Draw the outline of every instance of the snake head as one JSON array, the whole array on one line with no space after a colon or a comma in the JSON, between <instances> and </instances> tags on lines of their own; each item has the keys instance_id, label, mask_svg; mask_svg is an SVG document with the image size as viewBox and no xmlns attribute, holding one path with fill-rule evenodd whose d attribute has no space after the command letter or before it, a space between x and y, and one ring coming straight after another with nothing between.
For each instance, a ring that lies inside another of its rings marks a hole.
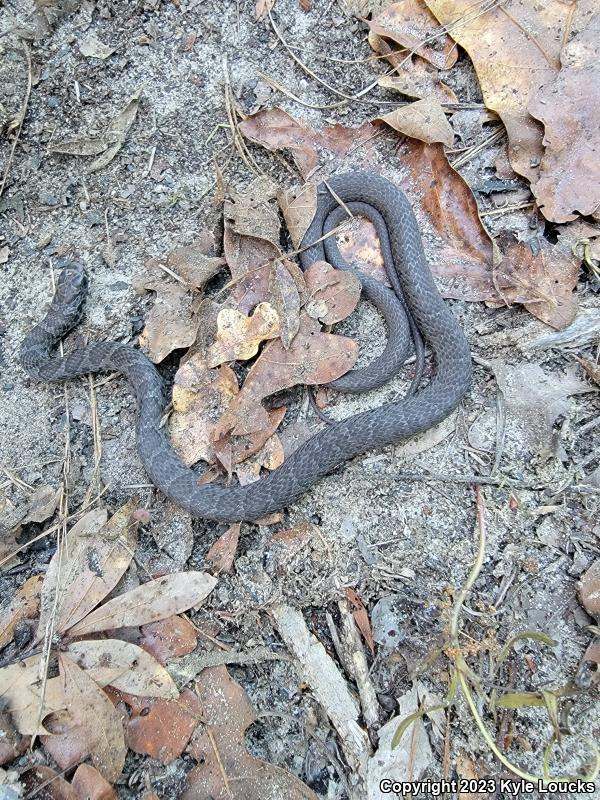
<instances>
[{"instance_id":1,"label":"snake head","mask_svg":"<svg viewBox=\"0 0 600 800\"><path fill-rule=\"evenodd\" d=\"M56 293L53 301L55 306L60 308L66 316L75 316L79 314L87 293L88 283L87 275L83 266L80 262L72 262L62 270L59 276L57 284Z\"/></svg>"}]
</instances>

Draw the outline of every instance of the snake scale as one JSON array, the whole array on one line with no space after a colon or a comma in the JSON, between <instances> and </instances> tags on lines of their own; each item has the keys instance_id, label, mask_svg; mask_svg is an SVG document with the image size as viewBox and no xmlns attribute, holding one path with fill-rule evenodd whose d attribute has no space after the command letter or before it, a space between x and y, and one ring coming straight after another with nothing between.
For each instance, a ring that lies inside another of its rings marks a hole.
<instances>
[{"instance_id":1,"label":"snake scale","mask_svg":"<svg viewBox=\"0 0 600 800\"><path fill-rule=\"evenodd\" d=\"M418 224L406 196L394 185L380 176L364 172L354 172L336 176L318 188L317 212L303 240L302 268L327 257L338 267L349 268L338 252L333 237L321 240L345 214L337 199L352 211L366 215L377 228L392 289L359 272L364 294L384 313L389 339L382 355L365 368L352 371L331 385L343 391L363 391L384 384L404 363L413 338L417 355L418 374L423 361L422 337L434 353L435 371L429 383L418 391L415 385L405 398L346 418L322 429L290 455L281 466L260 481L244 486L199 485L197 474L181 462L160 425L166 402L162 377L142 352L122 342L96 342L62 357L51 354L58 341L79 321L89 284L83 267L75 262L63 269L59 277L56 292L45 318L31 330L21 345L21 366L38 381L59 381L102 371L117 371L128 377L137 397L138 412L136 429L138 452L152 482L171 500L197 517L224 521L255 520L290 505L320 479L347 460L363 452L403 440L437 424L456 408L471 383L471 357L464 334L437 290L424 255Z\"/></svg>"}]
</instances>

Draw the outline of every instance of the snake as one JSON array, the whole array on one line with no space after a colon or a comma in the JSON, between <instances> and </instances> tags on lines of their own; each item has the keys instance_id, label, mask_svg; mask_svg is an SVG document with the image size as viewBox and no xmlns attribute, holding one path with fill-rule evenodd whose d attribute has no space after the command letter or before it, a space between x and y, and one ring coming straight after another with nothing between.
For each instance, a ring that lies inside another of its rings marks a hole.
<instances>
[{"instance_id":1,"label":"snake","mask_svg":"<svg viewBox=\"0 0 600 800\"><path fill-rule=\"evenodd\" d=\"M352 370L331 385L343 391L365 391L384 384L401 369L412 346L416 351L417 365L423 361L423 341L431 351L435 365L431 376L423 387L412 386L406 396L347 417L321 428L264 478L246 485L199 484L197 473L180 460L161 424L166 405L166 395L162 375L144 353L132 345L115 341L93 342L62 356L53 352L59 342L81 319L89 282L82 262L70 261L58 275L55 292L44 318L30 330L20 346L20 359L23 369L37 382L63 381L96 372L121 372L130 382L137 400L136 438L139 455L151 481L163 494L194 517L220 521L255 521L290 506L322 478L357 455L401 442L438 424L456 408L470 388L472 373L470 350L463 331L438 290L425 257L418 223L407 196L392 182L375 173L356 171L335 175L318 186L316 212L302 240L300 259L302 269L328 257L344 270L354 268L342 259L331 232L348 212L367 217L376 228L383 253L385 268L392 288L358 270L363 293L383 313L389 336L382 354L364 368Z\"/></svg>"}]
</instances>

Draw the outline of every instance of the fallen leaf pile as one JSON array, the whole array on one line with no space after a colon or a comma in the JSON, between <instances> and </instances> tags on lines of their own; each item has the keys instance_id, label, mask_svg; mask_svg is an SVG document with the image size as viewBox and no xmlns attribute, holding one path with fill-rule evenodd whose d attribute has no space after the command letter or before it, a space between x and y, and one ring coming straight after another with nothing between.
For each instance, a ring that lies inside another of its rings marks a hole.
<instances>
[{"instance_id":1,"label":"fallen leaf pile","mask_svg":"<svg viewBox=\"0 0 600 800\"><path fill-rule=\"evenodd\" d=\"M39 652L0 669L0 696L2 700L0 764L10 761L26 749L30 738L40 737L43 746L63 772L78 766L70 783L48 767L34 767L21 775L22 783L32 794L51 781L55 797L80 800L85 797L117 798L112 785L122 773L128 749L168 765L186 751L200 764L188 774L185 797L206 797L210 786L217 797L221 784L245 776L233 797L264 797L260 790L267 782L279 796L316 800L316 796L299 780L286 771L254 758L245 750L244 731L256 718L245 694L223 667L204 670L195 686L179 691L167 668L171 660L194 652L197 644L196 628L180 613L199 606L216 586L217 579L206 573L190 571L159 577L119 594L118 583L130 566L136 544L136 516L134 503L129 503L108 520L105 510L90 511L68 531L67 540L51 560L46 576L29 579L3 618L3 644L8 643L16 622L31 612L35 596L41 592L41 614L34 648L44 637L52 643L48 663ZM215 545L212 558L219 571L226 571L233 557L240 526L233 526L232 548L224 542L219 554ZM48 664L55 674L48 678ZM92 765L80 763L89 757Z\"/></svg>"},{"instance_id":2,"label":"fallen leaf pile","mask_svg":"<svg viewBox=\"0 0 600 800\"><path fill-rule=\"evenodd\" d=\"M32 648L38 652L43 641L50 641L53 645L49 663L56 662L57 674L48 678L43 656L39 653L0 669L0 696L17 732L24 736L41 736L44 745L63 769L89 755L93 764L108 782L112 782L122 773L126 750L122 715L103 689L109 685L112 690L167 702L177 700L179 693L171 677L153 651L160 656L174 651L156 644L157 631L149 627L201 604L215 586L217 580L207 573L195 572L176 573L150 580L123 594L115 594L114 590L130 565L137 542L135 505L130 502L109 519L104 509L90 511L72 527L50 562L44 580L31 579L22 589L6 614L3 625L4 644L8 643L16 624L34 601L30 595L41 588L39 621ZM140 628L139 644L114 637L120 630Z\"/></svg>"}]
</instances>

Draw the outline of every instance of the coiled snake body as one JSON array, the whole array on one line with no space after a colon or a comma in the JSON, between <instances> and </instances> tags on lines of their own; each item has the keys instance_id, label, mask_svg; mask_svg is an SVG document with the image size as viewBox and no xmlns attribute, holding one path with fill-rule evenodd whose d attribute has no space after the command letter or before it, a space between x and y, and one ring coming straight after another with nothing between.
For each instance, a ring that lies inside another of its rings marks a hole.
<instances>
[{"instance_id":1,"label":"coiled snake body","mask_svg":"<svg viewBox=\"0 0 600 800\"><path fill-rule=\"evenodd\" d=\"M406 357L410 331L419 331L434 353L436 368L429 385L399 401L366 411L325 427L295 451L280 467L260 481L244 486L198 485L196 473L181 462L159 424L166 404L161 375L143 353L119 342L96 342L60 358L50 353L57 343L79 320L87 291L87 278L82 266L75 264L64 268L59 277L56 293L45 318L28 334L21 347L21 364L30 375L39 381L58 381L101 371L119 371L128 378L135 391L138 405L137 442L140 457L153 483L174 502L198 517L226 521L255 520L292 503L317 481L345 461L369 449L380 448L426 430L444 419L459 403L471 382L471 358L463 333L438 292L426 262L416 219L404 194L386 179L366 173L356 172L334 177L319 188L317 213L304 238L305 248L300 260L304 268L328 254L335 265L344 266L330 237L327 245L313 243L336 224L340 213L336 196L352 210L370 217L377 228L393 290L360 274L364 292L383 312L390 336L383 354L366 368L348 373L332 385L344 391L362 391L380 385L399 369ZM417 362L422 361L422 346L417 333Z\"/></svg>"}]
</instances>

